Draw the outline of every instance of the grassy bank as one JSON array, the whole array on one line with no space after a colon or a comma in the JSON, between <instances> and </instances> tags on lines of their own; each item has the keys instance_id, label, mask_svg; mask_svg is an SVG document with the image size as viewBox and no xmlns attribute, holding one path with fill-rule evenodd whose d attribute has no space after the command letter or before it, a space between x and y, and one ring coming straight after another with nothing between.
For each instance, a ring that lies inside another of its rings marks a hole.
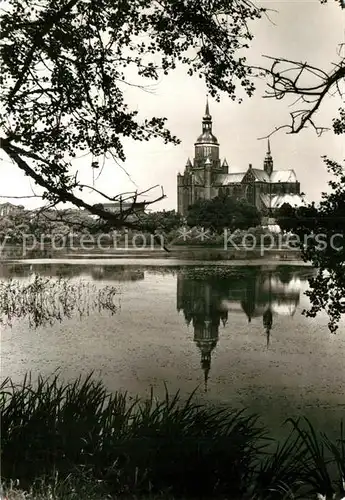
<instances>
[{"instance_id":1,"label":"grassy bank","mask_svg":"<svg viewBox=\"0 0 345 500\"><path fill-rule=\"evenodd\" d=\"M148 498L218 498L249 499L316 498L317 492L331 498L335 492L341 499L344 495L345 457L345 437L340 426L339 442L331 442L327 436L318 434L309 422L287 421L289 432L284 442L275 444L260 423L258 418L243 411L217 410L195 404L192 397L184 403L177 394L171 397L167 392L164 401L157 401L152 395L149 401L134 400L122 393L108 394L102 383L90 377L66 384L57 376L32 382L28 376L19 386L7 380L2 384L0 405L2 417L2 482L5 488L20 489L32 493L25 498L57 499Z\"/></svg>"}]
</instances>

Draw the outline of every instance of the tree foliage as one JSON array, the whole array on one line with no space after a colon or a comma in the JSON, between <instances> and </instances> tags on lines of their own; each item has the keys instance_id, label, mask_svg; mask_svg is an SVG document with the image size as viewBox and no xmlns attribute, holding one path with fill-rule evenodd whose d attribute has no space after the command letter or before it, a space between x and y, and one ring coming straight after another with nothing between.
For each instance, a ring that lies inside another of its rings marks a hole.
<instances>
[{"instance_id":1,"label":"tree foliage","mask_svg":"<svg viewBox=\"0 0 345 500\"><path fill-rule=\"evenodd\" d=\"M282 231L294 231L301 227L306 227L310 230L312 230L318 215L318 211L316 207L314 201L312 203L306 206L296 207L292 207L289 203L285 203L277 210L276 214L276 222L280 227Z\"/></svg>"},{"instance_id":2,"label":"tree foliage","mask_svg":"<svg viewBox=\"0 0 345 500\"><path fill-rule=\"evenodd\" d=\"M283 229L292 231L298 236L304 260L311 262L317 270L317 275L310 282L310 288L306 293L311 302L311 309L305 313L313 318L322 310L326 310L330 318L329 327L331 331L336 331L342 314L345 314L345 168L337 162L324 158L326 165L333 178L329 183L331 190L327 193L323 193L321 202L317 205L313 203L306 207L295 209L291 207L283 206L278 216L278 222Z\"/></svg>"},{"instance_id":3,"label":"tree foliage","mask_svg":"<svg viewBox=\"0 0 345 500\"><path fill-rule=\"evenodd\" d=\"M225 227L231 230L240 229L247 229L260 224L260 213L257 208L249 204L244 200L237 200L231 197L225 196L219 196L209 200L199 200L189 208L187 216L187 224L190 226L199 226L221 232Z\"/></svg>"},{"instance_id":4,"label":"tree foliage","mask_svg":"<svg viewBox=\"0 0 345 500\"><path fill-rule=\"evenodd\" d=\"M92 234L100 231L103 226L98 222L94 220L86 211L70 210L45 210L41 209L36 211L22 210L15 211L6 216L0 218L0 242L5 242L9 244L21 243L25 237L35 238L39 241L49 240L50 237L72 234L76 236L83 234Z\"/></svg>"},{"instance_id":5,"label":"tree foliage","mask_svg":"<svg viewBox=\"0 0 345 500\"><path fill-rule=\"evenodd\" d=\"M132 85L144 88L146 82L154 82L175 69L178 64L184 65L189 75L197 74L205 80L211 95L217 97L220 91L226 92L234 99L239 84L249 96L255 90L251 79L252 69L246 66L243 50L252 38L246 23L260 17L262 10L254 6L250 0L219 0L215 1L169 0L39 0L33 3L28 0L8 0L2 19L1 50L2 62L1 80L3 113L1 117L1 148L18 167L44 189L44 198L51 203L70 202L110 221L115 228L126 222L121 217L102 210L99 205L91 206L83 200L82 192L91 187L83 185L71 171L73 159L85 155L85 168L96 168L104 155L117 161L126 159L122 139L127 138L141 141L159 137L165 142L178 143L178 139L165 127L165 117L142 117L126 103L126 88ZM109 200L117 200L114 194L99 193Z\"/></svg>"},{"instance_id":6,"label":"tree foliage","mask_svg":"<svg viewBox=\"0 0 345 500\"><path fill-rule=\"evenodd\" d=\"M174 209L169 211L163 211L151 212L143 215L140 219L143 225L144 229L150 229L153 231L158 231L169 232L177 229L181 227L183 223L183 217L178 213Z\"/></svg>"}]
</instances>

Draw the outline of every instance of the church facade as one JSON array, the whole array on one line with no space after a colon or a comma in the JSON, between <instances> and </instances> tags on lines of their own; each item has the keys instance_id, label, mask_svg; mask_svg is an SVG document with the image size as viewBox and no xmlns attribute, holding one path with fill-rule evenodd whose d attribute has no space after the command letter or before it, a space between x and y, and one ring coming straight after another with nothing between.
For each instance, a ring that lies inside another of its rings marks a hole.
<instances>
[{"instance_id":1,"label":"church facade","mask_svg":"<svg viewBox=\"0 0 345 500\"><path fill-rule=\"evenodd\" d=\"M212 131L212 118L209 111L209 106L207 101L204 116L202 120L202 134L197 138L193 161L188 160L183 174L177 174L177 199L178 203L177 210L181 215L186 216L190 206L200 199L209 200L220 195L225 195L240 199L245 199L260 210L262 214L267 216L274 215L274 211L285 203L289 203L292 206L300 206L303 202L300 193L300 186L294 170L275 170L269 142L262 169L255 168L250 164L248 170L243 172L233 171L226 159L220 160L220 149L218 141Z\"/></svg>"}]
</instances>

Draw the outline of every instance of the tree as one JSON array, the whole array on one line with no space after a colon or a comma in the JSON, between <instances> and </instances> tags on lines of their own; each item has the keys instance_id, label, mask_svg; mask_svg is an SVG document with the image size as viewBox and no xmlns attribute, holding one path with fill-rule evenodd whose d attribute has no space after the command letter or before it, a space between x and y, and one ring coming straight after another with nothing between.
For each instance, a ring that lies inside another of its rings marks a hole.
<instances>
[{"instance_id":1,"label":"tree","mask_svg":"<svg viewBox=\"0 0 345 500\"><path fill-rule=\"evenodd\" d=\"M277 223L280 227L282 231L290 231L295 229L296 215L296 209L288 203L284 203L281 207L276 210L275 218Z\"/></svg>"},{"instance_id":2,"label":"tree","mask_svg":"<svg viewBox=\"0 0 345 500\"><path fill-rule=\"evenodd\" d=\"M278 215L278 222L281 228L293 232L298 237L303 259L312 263L317 271L316 276L310 280L310 288L306 293L311 302L311 309L304 312L308 316L315 317L321 310L325 310L329 316L329 329L335 333L342 314L345 314L345 171L344 166L325 158L328 171L334 175L334 179L329 184L332 189L331 193L323 193L321 202L317 205L313 203L305 207L295 208L283 206Z\"/></svg>"},{"instance_id":3,"label":"tree","mask_svg":"<svg viewBox=\"0 0 345 500\"><path fill-rule=\"evenodd\" d=\"M227 228L231 230L238 229L247 229L250 227L257 226L260 222L261 217L259 211L253 206L249 204L244 200L239 200L226 196L219 196L209 200L199 200L189 208L187 216L187 224L190 226L199 226L212 229L218 232L220 232Z\"/></svg>"},{"instance_id":4,"label":"tree","mask_svg":"<svg viewBox=\"0 0 345 500\"><path fill-rule=\"evenodd\" d=\"M292 231L298 235L304 260L312 263L317 270L317 276L310 281L310 288L306 293L311 301L311 309L303 312L309 316L315 317L321 310L326 310L329 316L329 329L336 332L341 315L345 313L345 243L344 239L345 215L345 166L324 156L327 169L335 177L329 184L331 192L322 194L322 201L318 204L313 203L306 207L294 211L284 206L278 216L281 227ZM290 114L291 122L277 127L272 133L282 129L287 129L288 133L299 133L309 126L313 127L319 136L332 127L335 134L345 134L344 82L345 74L345 46L341 42L338 53L338 60L333 63L331 71L324 70L304 62L288 60L283 58L274 58L271 67L263 71L270 77L266 97L281 99L293 97L295 107ZM339 105L339 114L333 120L331 127L316 123L317 113L326 103L326 98L330 95L338 96L342 104ZM344 2L339 0L340 8L345 8ZM321 0L322 4L328 0Z\"/></svg>"},{"instance_id":5,"label":"tree","mask_svg":"<svg viewBox=\"0 0 345 500\"><path fill-rule=\"evenodd\" d=\"M280 227L282 231L288 231L292 232L302 227L304 227L310 231L313 229L316 220L318 216L318 211L316 207L314 201L312 203L306 206L296 207L292 207L289 203L285 203L277 210L276 215L276 222Z\"/></svg>"},{"instance_id":6,"label":"tree","mask_svg":"<svg viewBox=\"0 0 345 500\"><path fill-rule=\"evenodd\" d=\"M144 82L157 80L175 69L177 64L186 65L188 75L196 74L205 79L211 95L219 99L219 91L225 91L234 99L238 84L251 96L254 89L251 68L246 66L243 50L252 38L247 26L248 21L260 18L263 11L247 0L218 0L214 2L185 0L48 0L8 0L2 19L1 49L2 61L1 79L3 112L1 119L1 148L12 161L44 190L43 197L52 205L69 202L102 218L113 227L134 226L126 220L131 208L116 215L103 209L100 204L91 207L82 197L83 190L92 188L107 200L117 201L120 195L101 193L93 187L83 185L71 171L72 161L80 155L85 155L85 168L97 168L104 156L123 161L125 157L122 140L127 137L140 141L159 137L165 142L179 143L178 139L165 128L165 117L150 117L140 120L137 112L130 109L125 100L125 86L134 85L145 89ZM140 82L131 80L129 73L134 68ZM140 193L130 193L128 198L135 201Z\"/></svg>"},{"instance_id":7,"label":"tree","mask_svg":"<svg viewBox=\"0 0 345 500\"><path fill-rule=\"evenodd\" d=\"M34 237L38 241L49 241L52 236L65 236L70 233L77 235L81 232L94 233L99 232L99 225L98 221L94 221L90 215L85 211L73 210L50 210L40 209L35 211L23 210L14 211L6 217L0 218L0 241L6 241L9 243L17 243L23 241L24 235Z\"/></svg>"},{"instance_id":8,"label":"tree","mask_svg":"<svg viewBox=\"0 0 345 500\"><path fill-rule=\"evenodd\" d=\"M144 227L149 228L153 231L156 230L165 232L169 232L173 230L177 229L181 227L183 223L183 217L178 213L174 209L169 211L160 211L148 213L141 217L141 221Z\"/></svg>"}]
</instances>

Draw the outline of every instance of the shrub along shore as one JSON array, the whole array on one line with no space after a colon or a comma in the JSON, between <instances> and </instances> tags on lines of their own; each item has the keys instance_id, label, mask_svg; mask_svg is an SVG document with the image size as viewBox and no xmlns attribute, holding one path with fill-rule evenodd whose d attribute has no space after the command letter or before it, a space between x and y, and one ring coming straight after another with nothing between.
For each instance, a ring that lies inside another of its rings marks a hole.
<instances>
[{"instance_id":1,"label":"shrub along shore","mask_svg":"<svg viewBox=\"0 0 345 500\"><path fill-rule=\"evenodd\" d=\"M2 482L4 493L8 498L75 499L136 498L198 498L257 499L317 498L317 494L330 498L343 498L345 494L345 437L341 423L339 429L339 439L333 442L325 434L319 434L308 420L285 422L289 432L283 442L273 442L257 416L242 411L227 409L218 410L195 404L193 393L187 401L182 401L180 394L170 395L166 392L165 400L156 400L152 392L150 400L142 401L120 393L109 394L101 381L95 380L92 374L71 383L63 382L59 375L34 381L28 376L17 386L8 379L2 383L0 406L2 417ZM13 496L16 488L31 493Z\"/></svg>"}]
</instances>

